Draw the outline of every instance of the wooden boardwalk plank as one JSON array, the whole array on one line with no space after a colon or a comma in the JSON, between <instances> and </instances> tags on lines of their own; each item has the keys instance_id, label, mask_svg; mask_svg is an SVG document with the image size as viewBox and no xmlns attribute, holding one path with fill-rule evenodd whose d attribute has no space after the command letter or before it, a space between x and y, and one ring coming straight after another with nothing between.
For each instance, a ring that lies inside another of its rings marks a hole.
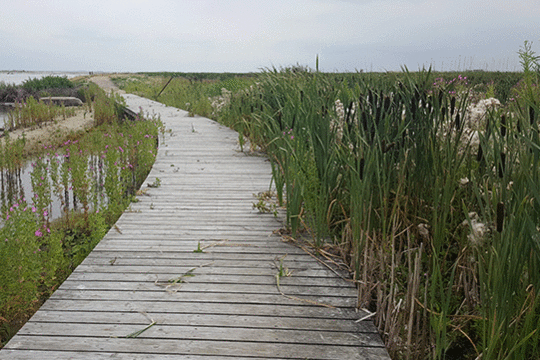
<instances>
[{"instance_id":1,"label":"wooden boardwalk plank","mask_svg":"<svg viewBox=\"0 0 540 360\"><path fill-rule=\"evenodd\" d=\"M353 283L342 279L303 250L285 242L274 231L280 227L281 214L277 219L271 214L261 214L252 206L258 202L257 194L268 190L271 183L271 167L265 157L245 155L237 145L238 134L206 118L188 117L186 112L131 95L125 95L129 107L160 116L169 132L161 136L157 159L137 199L90 254L0 353L1 359L185 359L190 360L325 359L390 359L373 323L366 319L367 312L356 309L357 292ZM156 323L134 338L125 338L129 334L147 328L151 318ZM160 188L147 187L159 178ZM204 252L193 252L200 247Z\"/></svg>"},{"instance_id":2,"label":"wooden boardwalk plank","mask_svg":"<svg viewBox=\"0 0 540 360\"><path fill-rule=\"evenodd\" d=\"M62 358L62 354L57 349L68 351L89 352L102 352L130 354L146 354L147 358L154 359L159 358L163 355L199 355L203 359L222 359L228 356L245 356L245 354L254 354L258 357L273 359L345 359L349 360L380 359L388 359L385 348L368 346L320 345L301 343L262 342L210 340L173 339L125 338L117 338L93 336L82 337L76 336L59 337L55 336L29 336L20 334L10 342L10 349L19 349L23 352L29 350L47 350L56 352L57 358ZM93 359L89 355L86 359ZM3 359L9 359L6 355ZM131 358L127 356L123 358Z\"/></svg>"},{"instance_id":3,"label":"wooden boardwalk plank","mask_svg":"<svg viewBox=\"0 0 540 360\"><path fill-rule=\"evenodd\" d=\"M104 299L88 300L52 299L44 304L35 316L39 316L40 311L57 311L74 312L81 311L97 313L122 312L128 312L154 314L164 313L169 314L191 314L246 315L255 314L259 316L300 319L298 326L300 329L306 318L345 320L349 323L357 321L365 316L364 311L356 312L354 308L327 308L310 304L291 303L287 304L269 304L251 304L237 303L234 307L227 303L205 303L195 299L180 303L171 298L170 301L163 300L159 302L143 301L132 302L123 300ZM233 327L236 323L231 322Z\"/></svg>"},{"instance_id":4,"label":"wooden boardwalk plank","mask_svg":"<svg viewBox=\"0 0 540 360\"><path fill-rule=\"evenodd\" d=\"M239 323L232 332L229 327L220 327L217 323L209 326L158 323L139 335L138 339L153 339L206 340L212 340L219 336L221 341L234 342L287 343L322 345L369 346L374 347L380 344L376 333L344 332L317 330L302 330L294 329L243 327ZM66 322L60 327L49 327L49 323L32 322L18 333L21 335L30 335L38 333L42 335L65 337L75 336L86 337L100 337L123 338L146 327L148 320L146 324L140 324L80 323ZM316 332L317 336L313 336L312 332Z\"/></svg>"},{"instance_id":5,"label":"wooden boardwalk plank","mask_svg":"<svg viewBox=\"0 0 540 360\"><path fill-rule=\"evenodd\" d=\"M297 317L283 317L252 315L234 315L186 313L156 312L146 316L140 313L111 311L107 312L73 311L53 311L41 310L32 321L39 323L45 323L56 322L86 324L96 323L103 324L129 324L148 325L148 316L150 316L160 324L175 325L183 325L211 327L215 326L235 328L240 326L244 328L300 330L309 331L320 331L376 333L376 329L371 322L366 321L356 322L337 322L333 319L312 317L304 318L302 322L298 322Z\"/></svg>"}]
</instances>

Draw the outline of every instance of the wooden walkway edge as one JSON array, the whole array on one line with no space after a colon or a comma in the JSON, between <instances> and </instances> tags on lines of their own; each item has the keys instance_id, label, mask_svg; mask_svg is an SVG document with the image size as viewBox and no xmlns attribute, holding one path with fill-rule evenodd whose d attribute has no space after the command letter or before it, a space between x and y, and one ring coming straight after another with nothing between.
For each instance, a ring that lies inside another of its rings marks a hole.
<instances>
[{"instance_id":1,"label":"wooden walkway edge","mask_svg":"<svg viewBox=\"0 0 540 360\"><path fill-rule=\"evenodd\" d=\"M187 112L132 95L125 96L129 109L159 116L168 130L163 136L154 167L143 185L144 192L83 262L0 352L0 359L174 359L196 360L319 359L390 359L375 327L369 319L360 321L366 314L356 310L356 291L353 285L341 279L302 250L281 241L280 236L273 233L281 224L270 214L260 214L252 205L258 201L253 195L269 189L271 178L271 166L264 157L249 156L239 151L237 133L206 118L187 116ZM156 188L146 187L157 180L162 184ZM282 270L278 288L276 275Z\"/></svg>"}]
</instances>

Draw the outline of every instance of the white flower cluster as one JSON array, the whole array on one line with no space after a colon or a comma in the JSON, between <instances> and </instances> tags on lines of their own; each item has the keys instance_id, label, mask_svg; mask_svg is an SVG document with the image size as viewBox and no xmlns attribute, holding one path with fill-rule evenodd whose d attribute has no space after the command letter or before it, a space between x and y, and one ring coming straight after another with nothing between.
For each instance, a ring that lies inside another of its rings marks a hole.
<instances>
[{"instance_id":1,"label":"white flower cluster","mask_svg":"<svg viewBox=\"0 0 540 360\"><path fill-rule=\"evenodd\" d=\"M464 134L467 140L470 140L470 146L476 148L477 148L480 142L479 132L481 128L485 128L488 111L497 110L501 105L498 99L492 98L480 100L478 103L469 105L463 119L465 128L464 129Z\"/></svg>"},{"instance_id":2,"label":"white flower cluster","mask_svg":"<svg viewBox=\"0 0 540 360\"><path fill-rule=\"evenodd\" d=\"M221 91L221 96L217 96L209 99L211 101L211 105L213 110L212 115L213 117L217 116L222 109L230 104L232 94L231 91L227 90L226 88L222 88Z\"/></svg>"},{"instance_id":3,"label":"white flower cluster","mask_svg":"<svg viewBox=\"0 0 540 360\"><path fill-rule=\"evenodd\" d=\"M341 144L343 136L344 127L346 126L346 116L344 104L338 99L337 99L334 104L335 117L333 117L330 124L331 131L335 133L337 143ZM357 107L356 103L353 103L351 110L352 121L357 125L357 120L356 111ZM348 146L352 151L352 144L348 144Z\"/></svg>"},{"instance_id":4,"label":"white flower cluster","mask_svg":"<svg viewBox=\"0 0 540 360\"><path fill-rule=\"evenodd\" d=\"M477 130L482 127L485 127L487 117L486 114L490 111L498 109L501 105L498 99L492 98L487 99L483 99L474 104L469 105L463 119L465 126L471 129Z\"/></svg>"},{"instance_id":5,"label":"white flower cluster","mask_svg":"<svg viewBox=\"0 0 540 360\"><path fill-rule=\"evenodd\" d=\"M464 151L467 146L471 148L478 148L480 141L480 132L485 128L489 111L496 111L501 105L498 99L492 98L487 99L483 99L474 104L469 105L466 110L465 114L460 114L461 119L462 135L461 139L460 154ZM456 136L455 123L458 112L457 112L447 121L443 125L443 136Z\"/></svg>"},{"instance_id":6,"label":"white flower cluster","mask_svg":"<svg viewBox=\"0 0 540 360\"><path fill-rule=\"evenodd\" d=\"M334 106L336 115L336 117L332 119L330 125L331 129L336 135L336 140L339 144L341 142L343 135L343 131L345 119L345 111L343 103L338 99L337 99Z\"/></svg>"},{"instance_id":7,"label":"white flower cluster","mask_svg":"<svg viewBox=\"0 0 540 360\"><path fill-rule=\"evenodd\" d=\"M464 220L461 224L462 226L466 226L470 225L470 232L467 237L470 243L475 246L481 246L488 231L488 227L483 223L479 221L477 212L470 212L468 215L468 219Z\"/></svg>"}]
</instances>

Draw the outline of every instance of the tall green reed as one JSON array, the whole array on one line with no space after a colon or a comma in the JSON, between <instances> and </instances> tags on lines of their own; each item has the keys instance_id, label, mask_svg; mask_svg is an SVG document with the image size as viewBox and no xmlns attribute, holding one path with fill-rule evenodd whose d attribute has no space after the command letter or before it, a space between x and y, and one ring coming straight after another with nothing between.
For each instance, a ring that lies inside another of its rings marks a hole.
<instances>
[{"instance_id":1,"label":"tall green reed","mask_svg":"<svg viewBox=\"0 0 540 360\"><path fill-rule=\"evenodd\" d=\"M482 162L487 163L484 178L489 179L476 189L476 197L483 199L482 216L494 223L491 235L484 244L476 249L481 295L483 299L481 303L481 343L484 357L491 359L531 359L540 356L538 328L540 324L538 290L540 283L539 270L540 260L539 223L540 207L538 201L540 190L536 180L540 167L540 152L539 125L535 118L522 109L536 106L538 98L534 96L539 73L532 73L531 68L538 65L538 59L526 47L520 54L526 77L518 89L520 98L506 110L491 113L481 145L483 150Z\"/></svg>"},{"instance_id":2,"label":"tall green reed","mask_svg":"<svg viewBox=\"0 0 540 360\"><path fill-rule=\"evenodd\" d=\"M287 208L287 224L293 235L310 234L317 248L333 247L347 262L358 284L360 306L376 312L375 320L392 355L399 358L537 358L537 262L538 191L534 182L539 158L536 97L531 95L525 103L527 82L520 84L508 106L499 110L489 108L481 120L473 119L469 106L483 96L478 93L479 83L461 81L437 81L431 70L382 74L326 74L292 68L264 70L257 78L255 84L237 92L223 91L213 114L221 122L241 132L239 142L247 140L251 147L268 152L279 203ZM506 82L504 88L494 87L494 92L508 93ZM500 232L497 218L504 223ZM507 81L498 73L498 82Z\"/></svg>"},{"instance_id":3,"label":"tall green reed","mask_svg":"<svg viewBox=\"0 0 540 360\"><path fill-rule=\"evenodd\" d=\"M485 284L478 280L482 260L471 240L469 213L478 213L482 221L488 222L492 219L493 187L503 177L514 173L510 164L517 157L492 139L500 121L487 120L488 128L477 135L484 153L481 166L476 160L479 156L472 144L475 134L466 128L467 109L472 99L468 87L455 88L452 84L433 86L433 75L429 70L411 74L407 69L392 79L368 75L345 76L272 69L261 73L256 87L231 98L230 104L221 112L223 121L229 125L241 117L246 124L242 128L248 138L269 152L278 196L286 196L287 220L293 234L306 230L314 236L317 246L333 243L338 244L348 260L359 284L359 305L377 310L376 321L392 353L407 358L422 356L445 358L461 351L476 357L491 347L482 345L481 334L477 329L487 318L479 314ZM496 118L501 115L493 111L487 115ZM509 116L506 127L510 129L512 120Z\"/></svg>"}]
</instances>

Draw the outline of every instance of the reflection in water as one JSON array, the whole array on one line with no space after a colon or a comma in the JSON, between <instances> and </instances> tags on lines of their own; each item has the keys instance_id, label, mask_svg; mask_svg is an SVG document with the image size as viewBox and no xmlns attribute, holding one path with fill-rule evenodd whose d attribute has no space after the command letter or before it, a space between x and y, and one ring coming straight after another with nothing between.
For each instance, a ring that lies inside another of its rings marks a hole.
<instances>
[{"instance_id":1,"label":"reflection in water","mask_svg":"<svg viewBox=\"0 0 540 360\"><path fill-rule=\"evenodd\" d=\"M72 210L83 210L84 204L78 199L72 188L72 180L69 174L62 174L62 167L69 168L69 157L64 155L58 155L43 159L40 162L45 165L47 179L41 179L48 184L51 202L48 208L48 213L51 220L59 218ZM23 167L14 170L0 169L1 208L2 213L6 213L7 209L24 199L29 205L33 203L37 195L32 186L32 172L37 164L30 162ZM87 173L89 182L88 205L89 209L96 209L106 204L107 200L104 187L105 179L103 159L99 156L89 156L87 163ZM56 174L51 173L56 167L51 166L51 162L57 162Z\"/></svg>"},{"instance_id":2,"label":"reflection in water","mask_svg":"<svg viewBox=\"0 0 540 360\"><path fill-rule=\"evenodd\" d=\"M2 209L6 209L19 199L24 197L24 188L22 182L21 169L18 169L14 171L1 170L1 190L2 200L1 198Z\"/></svg>"},{"instance_id":3,"label":"reflection in water","mask_svg":"<svg viewBox=\"0 0 540 360\"><path fill-rule=\"evenodd\" d=\"M5 122L8 118L8 113L11 108L12 107L4 106L0 104L0 128L3 129L5 128Z\"/></svg>"}]
</instances>

